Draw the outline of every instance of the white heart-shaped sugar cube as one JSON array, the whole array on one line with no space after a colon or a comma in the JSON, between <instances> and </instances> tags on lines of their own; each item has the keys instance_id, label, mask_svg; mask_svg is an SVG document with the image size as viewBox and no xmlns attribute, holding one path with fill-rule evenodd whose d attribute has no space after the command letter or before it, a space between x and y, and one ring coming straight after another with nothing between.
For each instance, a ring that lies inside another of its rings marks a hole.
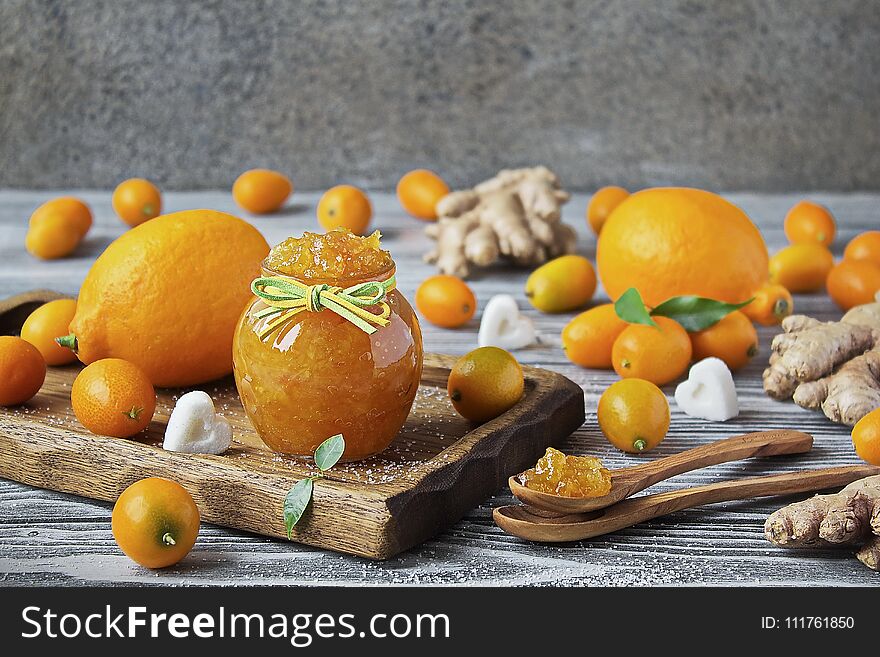
<instances>
[{"instance_id":1,"label":"white heart-shaped sugar cube","mask_svg":"<svg viewBox=\"0 0 880 657\"><path fill-rule=\"evenodd\" d=\"M531 320L520 313L516 301L513 296L505 294L492 296L483 311L478 337L479 346L493 346L505 349L519 349L533 344L536 340L535 328Z\"/></svg>"},{"instance_id":2,"label":"white heart-shaped sugar cube","mask_svg":"<svg viewBox=\"0 0 880 657\"><path fill-rule=\"evenodd\" d=\"M711 357L702 360L692 366L687 379L677 386L674 397L677 404L686 415L713 421L724 421L737 416L739 412L738 399L732 375L726 364L718 358Z\"/></svg>"},{"instance_id":3,"label":"white heart-shaped sugar cube","mask_svg":"<svg viewBox=\"0 0 880 657\"><path fill-rule=\"evenodd\" d=\"M232 440L232 428L226 419L217 415L211 397L203 391L195 391L182 395L178 400L168 420L163 445L165 450L197 454L221 454L230 447Z\"/></svg>"}]
</instances>

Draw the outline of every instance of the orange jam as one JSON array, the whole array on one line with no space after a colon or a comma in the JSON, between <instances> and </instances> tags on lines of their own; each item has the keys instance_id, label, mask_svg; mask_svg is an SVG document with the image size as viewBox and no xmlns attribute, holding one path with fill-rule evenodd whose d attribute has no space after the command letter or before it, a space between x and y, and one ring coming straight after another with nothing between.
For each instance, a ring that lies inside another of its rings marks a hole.
<instances>
[{"instance_id":1,"label":"orange jam","mask_svg":"<svg viewBox=\"0 0 880 657\"><path fill-rule=\"evenodd\" d=\"M264 262L264 269L288 276L304 282L332 282L343 287L366 280L377 280L393 269L394 263L389 252L380 248L380 232L376 231L368 237L360 237L344 229L337 229L324 234L305 232L302 237L292 237L273 247Z\"/></svg>"},{"instance_id":2,"label":"orange jam","mask_svg":"<svg viewBox=\"0 0 880 657\"><path fill-rule=\"evenodd\" d=\"M596 497L607 495L611 489L611 472L603 467L600 458L569 456L553 448L547 448L544 456L539 459L535 467L524 472L520 477L521 483L528 488L540 492L567 497Z\"/></svg>"},{"instance_id":3,"label":"orange jam","mask_svg":"<svg viewBox=\"0 0 880 657\"><path fill-rule=\"evenodd\" d=\"M420 329L413 309L397 289L391 289L384 298L390 310L387 323L370 335L345 318L328 309L300 311L264 337L260 336L272 319L254 316L269 305L257 296L244 311L235 334L233 350L235 379L245 410L262 440L275 451L296 455L311 455L320 443L332 435L343 433L346 445L343 458L350 461L366 458L386 449L405 422L415 397L421 376L423 355ZM273 248L263 264L264 277L286 277L308 286L323 284L343 288L370 281L384 282L395 274L395 264L389 253L380 248L378 231L369 237L359 237L341 228L324 234L306 233L300 238L290 238ZM366 309L377 314L378 305Z\"/></svg>"}]
</instances>

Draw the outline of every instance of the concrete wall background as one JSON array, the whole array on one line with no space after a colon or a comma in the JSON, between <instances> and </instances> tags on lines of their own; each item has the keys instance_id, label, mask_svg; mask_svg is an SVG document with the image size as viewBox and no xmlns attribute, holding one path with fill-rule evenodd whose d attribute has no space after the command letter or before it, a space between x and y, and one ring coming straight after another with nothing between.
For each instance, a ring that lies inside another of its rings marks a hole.
<instances>
[{"instance_id":1,"label":"concrete wall background","mask_svg":"<svg viewBox=\"0 0 880 657\"><path fill-rule=\"evenodd\" d=\"M455 2L342 0L188 2L129 0L0 0L0 187L107 187L132 174L152 178L168 189L227 187L244 168L268 165L288 172L299 189L320 189L344 181L372 188L391 188L405 169L429 165L455 185L470 184L504 166L544 162L557 170L568 187L588 190L609 182L633 187L672 183L726 190L880 189L880 8L878 0L617 0L561 2L527 0Z\"/></svg>"}]
</instances>

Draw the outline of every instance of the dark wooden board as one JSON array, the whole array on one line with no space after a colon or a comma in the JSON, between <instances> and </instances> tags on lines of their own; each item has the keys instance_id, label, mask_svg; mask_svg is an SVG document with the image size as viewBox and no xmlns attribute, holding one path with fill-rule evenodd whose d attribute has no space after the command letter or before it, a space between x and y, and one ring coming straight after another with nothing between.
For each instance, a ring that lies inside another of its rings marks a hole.
<instances>
[{"instance_id":1,"label":"dark wooden board","mask_svg":"<svg viewBox=\"0 0 880 657\"><path fill-rule=\"evenodd\" d=\"M482 425L473 425L455 414L444 389L453 357L428 353L419 393L407 423L388 451L364 462L339 465L315 486L313 503L293 532L294 541L376 559L386 559L437 534L505 484L507 477L533 464L547 446L578 428L584 422L584 400L581 388L558 373L524 366L525 390L522 400L504 415ZM177 397L187 390L160 390L156 414L145 436L135 441L92 435L79 424L70 409L69 392L79 366L49 369L44 387L34 399L20 407L0 409L0 477L48 489L112 502L130 483L147 476L160 476L175 480L189 490L199 507L204 521L276 537L286 537L282 514L283 497L295 482L311 472L308 461L272 453L256 435L244 413L231 378L198 387L212 396L218 409L235 428L234 447L222 456L176 454L160 448L166 422ZM0 302L0 333L15 334L29 309L57 295L39 291Z\"/></svg>"}]
</instances>

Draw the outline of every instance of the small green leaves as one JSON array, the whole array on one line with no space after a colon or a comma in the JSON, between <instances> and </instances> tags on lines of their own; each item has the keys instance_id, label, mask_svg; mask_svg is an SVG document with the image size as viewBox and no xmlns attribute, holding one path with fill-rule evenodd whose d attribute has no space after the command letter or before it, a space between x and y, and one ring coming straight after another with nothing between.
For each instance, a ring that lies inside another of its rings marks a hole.
<instances>
[{"instance_id":1,"label":"small green leaves","mask_svg":"<svg viewBox=\"0 0 880 657\"><path fill-rule=\"evenodd\" d=\"M314 454L315 465L323 472L332 468L340 460L345 448L345 442L342 434L337 434L327 439L319 445Z\"/></svg>"},{"instance_id":2,"label":"small green leaves","mask_svg":"<svg viewBox=\"0 0 880 657\"><path fill-rule=\"evenodd\" d=\"M633 287L624 292L614 304L616 314L623 320L629 323L653 326L657 326L644 303L638 290Z\"/></svg>"},{"instance_id":3,"label":"small green leaves","mask_svg":"<svg viewBox=\"0 0 880 657\"><path fill-rule=\"evenodd\" d=\"M687 332L694 332L703 330L712 326L732 312L750 303L752 298L738 304L730 304L703 297L690 295L675 297L663 302L652 310L651 315L668 317L678 322Z\"/></svg>"},{"instance_id":4,"label":"small green leaves","mask_svg":"<svg viewBox=\"0 0 880 657\"><path fill-rule=\"evenodd\" d=\"M285 525L287 532L288 539L290 539L293 527L300 519L311 500L313 489L313 479L309 477L297 482L288 493L285 499L283 507Z\"/></svg>"},{"instance_id":5,"label":"small green leaves","mask_svg":"<svg viewBox=\"0 0 880 657\"><path fill-rule=\"evenodd\" d=\"M614 303L617 316L629 323L657 326L652 317L661 316L673 319L689 332L701 331L712 326L732 312L749 304L754 299L749 299L741 303L732 304L693 295L679 296L668 299L649 311L636 288L630 288Z\"/></svg>"},{"instance_id":6,"label":"small green leaves","mask_svg":"<svg viewBox=\"0 0 880 657\"><path fill-rule=\"evenodd\" d=\"M342 434L337 434L323 441L315 451L314 456L315 464L319 470L318 474L298 481L290 490L284 500L283 509L284 520L288 538L291 538L293 528L302 517L312 498L314 485L314 481L323 477L326 471L330 470L339 460L344 453L345 442Z\"/></svg>"}]
</instances>

